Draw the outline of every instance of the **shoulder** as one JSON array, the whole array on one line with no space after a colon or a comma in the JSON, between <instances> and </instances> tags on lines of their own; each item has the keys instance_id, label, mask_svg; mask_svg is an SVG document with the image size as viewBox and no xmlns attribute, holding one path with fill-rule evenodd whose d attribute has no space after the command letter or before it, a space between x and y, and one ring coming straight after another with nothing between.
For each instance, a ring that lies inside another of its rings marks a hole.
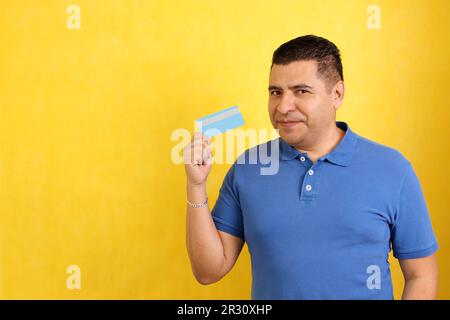
<instances>
[{"instance_id":1,"label":"shoulder","mask_svg":"<svg viewBox=\"0 0 450 320\"><path fill-rule=\"evenodd\" d=\"M240 165L244 170L255 169L255 167L260 167L265 165L270 162L275 160L279 160L279 155L280 149L279 138L271 140L266 141L268 142L261 143L247 149L238 156L234 164Z\"/></svg>"},{"instance_id":2,"label":"shoulder","mask_svg":"<svg viewBox=\"0 0 450 320\"><path fill-rule=\"evenodd\" d=\"M278 167L279 159L279 138L278 138L262 143L258 144L245 150L246 151L240 153L230 168L230 174L236 177L239 176L245 179L251 177L260 176L263 171L275 166Z\"/></svg>"},{"instance_id":3,"label":"shoulder","mask_svg":"<svg viewBox=\"0 0 450 320\"><path fill-rule=\"evenodd\" d=\"M372 183L381 185L395 194L395 190L400 190L406 178L415 176L415 172L412 164L400 150L360 136L358 136L358 141L356 151L356 155L354 163L354 172L360 176L365 178Z\"/></svg>"},{"instance_id":4,"label":"shoulder","mask_svg":"<svg viewBox=\"0 0 450 320\"><path fill-rule=\"evenodd\" d=\"M409 160L398 150L394 148L369 139L358 135L357 140L356 158L361 162L366 162L376 166L378 165L383 167L392 169L396 171L402 171L406 169L411 165Z\"/></svg>"}]
</instances>

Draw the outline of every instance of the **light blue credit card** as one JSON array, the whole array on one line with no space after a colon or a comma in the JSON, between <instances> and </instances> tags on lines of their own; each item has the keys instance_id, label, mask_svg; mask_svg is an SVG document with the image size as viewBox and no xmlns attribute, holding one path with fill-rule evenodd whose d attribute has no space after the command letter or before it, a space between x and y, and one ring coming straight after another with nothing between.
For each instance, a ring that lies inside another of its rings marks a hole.
<instances>
[{"instance_id":1,"label":"light blue credit card","mask_svg":"<svg viewBox=\"0 0 450 320\"><path fill-rule=\"evenodd\" d=\"M235 106L228 108L196 120L197 127L201 133L209 137L215 136L217 135L245 124L242 114L239 110L238 106Z\"/></svg>"}]
</instances>

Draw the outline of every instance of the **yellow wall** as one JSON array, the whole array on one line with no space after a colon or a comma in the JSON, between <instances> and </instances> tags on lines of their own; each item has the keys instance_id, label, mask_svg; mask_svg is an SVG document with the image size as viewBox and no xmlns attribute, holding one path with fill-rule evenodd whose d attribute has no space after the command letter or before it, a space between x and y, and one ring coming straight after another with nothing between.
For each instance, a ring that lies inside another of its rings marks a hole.
<instances>
[{"instance_id":1,"label":"yellow wall","mask_svg":"<svg viewBox=\"0 0 450 320\"><path fill-rule=\"evenodd\" d=\"M303 34L313 33L331 39L342 50L346 90L345 103L338 113L338 120L347 121L355 132L401 151L412 163L421 181L439 242L440 286L439 298L450 298L448 211L450 168L449 130L450 24L448 16L450 5L448 0L376 1L381 10L381 30L369 29L367 25L369 1L244 1L238 0L170 1L92 0L62 1L1 0L0 5L0 298L106 298L169 299L250 298L251 275L249 254L246 246L232 272L217 284L205 287L197 284L192 275L185 246L185 168L171 163L170 152L176 143L170 140L175 128L192 129L194 119L233 105L239 105L247 123L244 128L270 128L267 110L267 85L270 60L274 49L283 42ZM207 182L212 207L229 164L214 166ZM81 290L69 290L66 286L66 267L77 264L81 269ZM74 3L81 7L81 28L72 30L67 27L67 7ZM393 266L396 298L401 294L402 278L396 261Z\"/></svg>"}]
</instances>

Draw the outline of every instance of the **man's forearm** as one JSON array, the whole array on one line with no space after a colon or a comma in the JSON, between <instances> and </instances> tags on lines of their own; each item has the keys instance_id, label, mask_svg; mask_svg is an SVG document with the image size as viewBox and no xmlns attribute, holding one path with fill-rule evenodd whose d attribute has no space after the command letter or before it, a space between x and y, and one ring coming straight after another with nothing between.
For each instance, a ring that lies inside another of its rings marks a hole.
<instances>
[{"instance_id":1,"label":"man's forearm","mask_svg":"<svg viewBox=\"0 0 450 320\"><path fill-rule=\"evenodd\" d=\"M405 284L402 297L402 300L429 300L436 299L437 295L437 278L425 277L416 277L405 280Z\"/></svg>"},{"instance_id":2,"label":"man's forearm","mask_svg":"<svg viewBox=\"0 0 450 320\"><path fill-rule=\"evenodd\" d=\"M213 221L209 207L193 208L187 205L186 230L186 240L188 252L194 274L198 281L204 284L208 284L214 280L223 268L224 262L224 251L221 239ZM189 201L195 203L201 203L207 198L206 190L206 186L192 186L188 184L187 189L187 196Z\"/></svg>"}]
</instances>

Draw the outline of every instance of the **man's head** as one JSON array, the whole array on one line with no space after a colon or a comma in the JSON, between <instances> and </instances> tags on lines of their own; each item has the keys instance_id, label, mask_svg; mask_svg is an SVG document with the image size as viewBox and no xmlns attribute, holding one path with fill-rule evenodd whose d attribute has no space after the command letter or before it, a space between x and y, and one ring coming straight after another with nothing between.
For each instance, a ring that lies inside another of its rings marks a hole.
<instances>
[{"instance_id":1,"label":"man's head","mask_svg":"<svg viewBox=\"0 0 450 320\"><path fill-rule=\"evenodd\" d=\"M317 141L330 126L335 126L336 111L342 103L344 94L343 71L339 50L333 43L323 38L311 35L307 35L293 39L281 45L273 54L272 62L269 79L269 113L273 127L279 130L280 136L291 145L310 147L314 146ZM287 121L295 121L291 123L283 123Z\"/></svg>"}]
</instances>

